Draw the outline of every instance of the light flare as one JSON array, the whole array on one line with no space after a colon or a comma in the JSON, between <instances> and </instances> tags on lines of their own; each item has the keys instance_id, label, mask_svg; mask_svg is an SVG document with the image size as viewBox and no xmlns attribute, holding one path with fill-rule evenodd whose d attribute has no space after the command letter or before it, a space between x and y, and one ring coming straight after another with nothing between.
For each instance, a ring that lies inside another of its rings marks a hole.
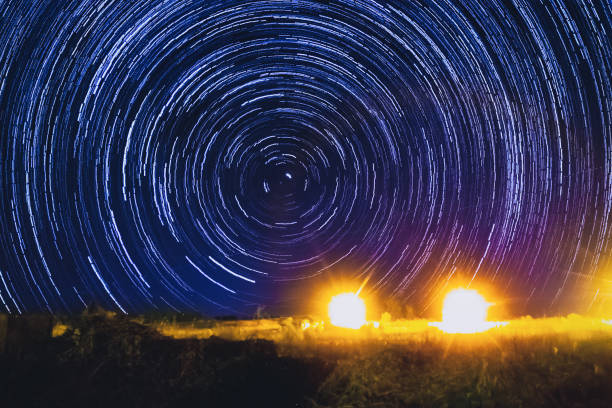
<instances>
[{"instance_id":1,"label":"light flare","mask_svg":"<svg viewBox=\"0 0 612 408\"><path fill-rule=\"evenodd\" d=\"M445 297L442 314L442 322L432 322L428 325L436 327L448 333L475 333L485 331L491 328L507 324L502 322L487 322L487 313L488 309L492 304L488 302L475 290L461 288L452 291Z\"/></svg>"},{"instance_id":2,"label":"light flare","mask_svg":"<svg viewBox=\"0 0 612 408\"><path fill-rule=\"evenodd\" d=\"M328 312L331 324L335 326L354 329L358 329L366 324L366 311L365 302L355 293L343 293L332 297L328 307Z\"/></svg>"}]
</instances>

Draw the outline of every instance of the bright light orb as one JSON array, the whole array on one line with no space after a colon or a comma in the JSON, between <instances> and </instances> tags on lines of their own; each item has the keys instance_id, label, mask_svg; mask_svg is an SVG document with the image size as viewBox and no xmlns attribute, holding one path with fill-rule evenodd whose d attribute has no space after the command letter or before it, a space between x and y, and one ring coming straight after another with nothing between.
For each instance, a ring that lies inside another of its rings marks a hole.
<instances>
[{"instance_id":1,"label":"bright light orb","mask_svg":"<svg viewBox=\"0 0 612 408\"><path fill-rule=\"evenodd\" d=\"M335 326L354 329L358 329L366 324L366 310L364 301L354 293L345 293L334 296L331 300L328 307L328 312L331 324Z\"/></svg>"},{"instance_id":2,"label":"bright light orb","mask_svg":"<svg viewBox=\"0 0 612 408\"><path fill-rule=\"evenodd\" d=\"M430 324L448 333L474 333L487 330L498 325L496 322L486 322L487 312L490 305L476 290L464 289L457 289L450 292L445 298L442 313L442 322L436 322Z\"/></svg>"}]
</instances>

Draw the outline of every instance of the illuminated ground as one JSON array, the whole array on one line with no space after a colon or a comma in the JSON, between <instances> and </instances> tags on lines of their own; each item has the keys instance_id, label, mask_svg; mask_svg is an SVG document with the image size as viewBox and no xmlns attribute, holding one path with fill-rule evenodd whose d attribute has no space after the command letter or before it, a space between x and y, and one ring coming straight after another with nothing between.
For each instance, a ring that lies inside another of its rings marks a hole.
<instances>
[{"instance_id":1,"label":"illuminated ground","mask_svg":"<svg viewBox=\"0 0 612 408\"><path fill-rule=\"evenodd\" d=\"M0 388L7 407L80 407L85 406L116 407L230 407L239 406L329 408L336 407L612 407L612 327L606 319L573 315L566 317L542 319L521 318L480 333L448 334L424 320L391 320L388 314L376 322L368 322L358 330L335 327L324 321L296 317L238 321L188 319L181 315L152 318L135 318L99 312L61 319L47 317L25 318L10 316L4 354L0 351Z\"/></svg>"},{"instance_id":2,"label":"illuminated ground","mask_svg":"<svg viewBox=\"0 0 612 408\"><path fill-rule=\"evenodd\" d=\"M523 339L556 336L569 339L581 340L597 336L612 337L612 321L596 317L587 317L576 315L571 315L564 317L541 318L537 319L527 317L501 322L490 322L492 328L479 333L458 334L446 333L434 326L427 320L384 320L369 322L358 330L336 327L323 320L293 318L223 321L208 320L182 323L156 322L150 325L163 334L175 338L196 338L203 339L215 336L230 340L261 339L271 340L279 343L314 342L328 342L395 341L400 343L418 341L425 339L446 342L460 341L465 342L480 342L493 341L498 339L519 338Z\"/></svg>"},{"instance_id":3,"label":"illuminated ground","mask_svg":"<svg viewBox=\"0 0 612 408\"><path fill-rule=\"evenodd\" d=\"M441 321L415 320L393 320L389 313L383 313L377 321L366 321L366 306L358 291L333 295L327 306L327 317L296 317L244 320L191 320L175 316L158 319L139 318L132 321L178 341L215 342L266 342L274 351L262 359L257 352L245 360L259 359L256 364L246 363L246 372L216 374L214 378L260 378L258 371L276 362L295 364L281 374L286 383L280 388L297 390L274 401L262 397L259 403L269 406L281 406L290 401L300 406L314 407L499 406L572 406L612 406L612 322L606 318L574 315L563 317L533 319L528 317L505 321L488 321L488 309L492 304L474 289L458 288L448 292L443 302ZM75 335L74 324L67 321L53 326L53 336L59 339ZM221 367L238 357L231 353L222 358L205 352L204 361L221 361ZM260 391L269 383L265 381L255 388ZM228 396L225 404L239 403ZM309 384L301 388L294 384Z\"/></svg>"},{"instance_id":4,"label":"illuminated ground","mask_svg":"<svg viewBox=\"0 0 612 408\"><path fill-rule=\"evenodd\" d=\"M164 334L180 338L218 336L229 339L263 338L275 341L281 354L301 358L317 357L336 363L333 371L320 386L310 405L314 407L404 407L408 406L451 407L610 407L612 403L612 326L600 318L571 315L566 317L540 319L520 318L481 333L467 334L447 334L423 320L380 321L377 328L372 322L358 330L337 328L325 323L301 319L277 319L212 323L208 328L198 327L206 322L187 324L162 324L157 326Z\"/></svg>"}]
</instances>

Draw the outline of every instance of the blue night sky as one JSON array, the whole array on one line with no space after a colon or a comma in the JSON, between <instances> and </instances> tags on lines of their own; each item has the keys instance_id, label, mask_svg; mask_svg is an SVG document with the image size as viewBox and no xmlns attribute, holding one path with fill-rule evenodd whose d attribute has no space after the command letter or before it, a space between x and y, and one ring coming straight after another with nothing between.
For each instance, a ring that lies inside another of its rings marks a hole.
<instances>
[{"instance_id":1,"label":"blue night sky","mask_svg":"<svg viewBox=\"0 0 612 408\"><path fill-rule=\"evenodd\" d=\"M78 312L91 303L132 314L154 310L250 315L261 305L272 313L303 313L319 288L340 282L360 287L372 298L397 300L423 314L449 286L460 284L488 288L517 312L538 314L564 310L582 311L612 294L612 6L609 1L462 0L412 1L121 1L7 1L0 10L0 311L15 313L44 310L56 313Z\"/></svg>"}]
</instances>

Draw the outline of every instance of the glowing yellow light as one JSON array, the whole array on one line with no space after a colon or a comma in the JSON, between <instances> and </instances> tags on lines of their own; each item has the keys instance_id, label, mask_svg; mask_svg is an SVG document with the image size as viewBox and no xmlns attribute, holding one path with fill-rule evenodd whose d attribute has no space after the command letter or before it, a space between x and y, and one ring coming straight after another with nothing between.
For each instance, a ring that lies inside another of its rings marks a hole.
<instances>
[{"instance_id":1,"label":"glowing yellow light","mask_svg":"<svg viewBox=\"0 0 612 408\"><path fill-rule=\"evenodd\" d=\"M366 324L366 310L364 301L354 293L343 293L333 297L329 304L328 309L329 318L332 325L342 327L354 329L358 329Z\"/></svg>"},{"instance_id":2,"label":"glowing yellow light","mask_svg":"<svg viewBox=\"0 0 612 408\"><path fill-rule=\"evenodd\" d=\"M490 305L476 290L464 289L457 289L450 292L445 298L442 313L442 322L435 322L429 324L449 333L474 333L484 331L496 326L504 324L496 322L486 322L487 312Z\"/></svg>"},{"instance_id":3,"label":"glowing yellow light","mask_svg":"<svg viewBox=\"0 0 612 408\"><path fill-rule=\"evenodd\" d=\"M59 337L63 335L68 329L68 326L63 324L57 324L53 326L52 331L52 337Z\"/></svg>"},{"instance_id":4,"label":"glowing yellow light","mask_svg":"<svg viewBox=\"0 0 612 408\"><path fill-rule=\"evenodd\" d=\"M612 325L612 320L602 320L602 323L610 325Z\"/></svg>"}]
</instances>

